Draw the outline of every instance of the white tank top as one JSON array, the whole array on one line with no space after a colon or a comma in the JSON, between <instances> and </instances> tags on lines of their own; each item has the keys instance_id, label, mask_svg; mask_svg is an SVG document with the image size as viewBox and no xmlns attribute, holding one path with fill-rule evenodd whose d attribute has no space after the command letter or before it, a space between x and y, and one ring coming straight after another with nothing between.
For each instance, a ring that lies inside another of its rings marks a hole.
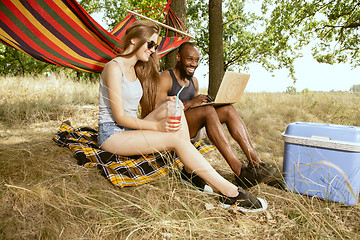
<instances>
[{"instance_id":1,"label":"white tank top","mask_svg":"<svg viewBox=\"0 0 360 240\"><path fill-rule=\"evenodd\" d=\"M123 73L122 88L124 110L125 114L132 117L137 117L137 112L139 103L143 94L143 90L140 82L138 78L133 82L129 81ZM99 114L98 123L111 122L116 122L113 115L110 104L108 90L107 86L105 85L100 76L99 95Z\"/></svg>"}]
</instances>

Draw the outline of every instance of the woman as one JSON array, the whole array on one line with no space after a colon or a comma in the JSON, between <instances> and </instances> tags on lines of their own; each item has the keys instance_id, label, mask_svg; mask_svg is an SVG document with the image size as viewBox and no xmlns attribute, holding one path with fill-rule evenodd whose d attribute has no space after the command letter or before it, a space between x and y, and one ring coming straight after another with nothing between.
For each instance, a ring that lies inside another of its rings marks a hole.
<instances>
[{"instance_id":1,"label":"woman","mask_svg":"<svg viewBox=\"0 0 360 240\"><path fill-rule=\"evenodd\" d=\"M174 150L184 165L185 172L194 173L221 192L220 202L225 209L237 203L239 210L254 212L266 209L267 205L264 200L253 196L229 182L216 172L191 143L185 118L180 121L167 122L166 113L166 102L155 108L155 99L159 77L159 63L156 51L158 35L160 30L159 26L151 22L143 21L136 21L127 30L122 42L124 51L105 65L101 75L99 103L99 146L104 150L115 154L127 156L147 154L169 150ZM142 119L136 117L140 100L141 113ZM167 100L174 101L174 97Z\"/></svg>"}]
</instances>

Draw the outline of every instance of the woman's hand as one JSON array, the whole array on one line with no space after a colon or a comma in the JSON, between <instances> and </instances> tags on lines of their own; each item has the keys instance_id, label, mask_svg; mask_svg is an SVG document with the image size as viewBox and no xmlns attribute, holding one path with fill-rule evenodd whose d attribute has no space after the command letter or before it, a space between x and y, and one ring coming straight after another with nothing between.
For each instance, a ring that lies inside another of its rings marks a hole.
<instances>
[{"instance_id":1,"label":"woman's hand","mask_svg":"<svg viewBox=\"0 0 360 240\"><path fill-rule=\"evenodd\" d=\"M179 116L184 115L182 109L184 108L183 104L181 100L176 98L176 96L172 96L167 98L166 105L167 110L166 112L166 116L160 123L162 127L162 131L169 132L173 132L178 131L181 127L182 126L181 121L181 116L179 120L178 118ZM177 105L179 109L179 115L175 120L176 114L174 110L174 106ZM169 105L172 105L171 110L169 109ZM173 114L175 113L175 118Z\"/></svg>"},{"instance_id":2,"label":"woman's hand","mask_svg":"<svg viewBox=\"0 0 360 240\"><path fill-rule=\"evenodd\" d=\"M181 127L182 125L181 121L177 120L171 120L166 118L159 122L159 130L165 132L174 132L178 131Z\"/></svg>"},{"instance_id":3,"label":"woman's hand","mask_svg":"<svg viewBox=\"0 0 360 240\"><path fill-rule=\"evenodd\" d=\"M176 96L170 96L172 97L167 97L166 101L164 102L156 108L153 112L148 115L145 119L151 117L153 122L154 120L158 123L157 124L154 130L165 132L174 132L180 130L182 126L181 119L182 118L179 119L180 115L182 116L181 117L185 117L183 111L184 106L181 100L176 98ZM176 101L179 111L177 112L178 116L174 115L175 112L173 107L176 106ZM169 105L172 105L172 108L169 108ZM153 113L155 113L156 112L155 116Z\"/></svg>"}]
</instances>

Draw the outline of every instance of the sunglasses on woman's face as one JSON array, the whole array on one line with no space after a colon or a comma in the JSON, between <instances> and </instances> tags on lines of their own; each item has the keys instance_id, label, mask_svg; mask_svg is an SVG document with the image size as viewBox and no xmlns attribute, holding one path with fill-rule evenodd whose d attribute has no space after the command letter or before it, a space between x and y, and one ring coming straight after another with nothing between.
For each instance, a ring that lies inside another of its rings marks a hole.
<instances>
[{"instance_id":1,"label":"sunglasses on woman's face","mask_svg":"<svg viewBox=\"0 0 360 240\"><path fill-rule=\"evenodd\" d=\"M157 42L156 44L153 40L149 41L147 43L147 47L150 51L154 46L155 52L157 50L158 46Z\"/></svg>"}]
</instances>

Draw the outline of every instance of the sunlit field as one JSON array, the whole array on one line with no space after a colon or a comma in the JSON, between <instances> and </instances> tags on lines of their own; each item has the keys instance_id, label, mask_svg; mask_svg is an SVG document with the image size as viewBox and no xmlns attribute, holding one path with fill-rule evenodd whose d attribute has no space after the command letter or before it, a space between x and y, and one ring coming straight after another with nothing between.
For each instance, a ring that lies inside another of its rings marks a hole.
<instances>
[{"instance_id":1,"label":"sunlit field","mask_svg":"<svg viewBox=\"0 0 360 240\"><path fill-rule=\"evenodd\" d=\"M100 174L97 169L79 166L69 149L57 146L52 139L63 121L69 119L75 127L85 125L96 126L97 119L98 84L72 81L65 76L58 75L47 77L0 77L0 239L216 239L360 239L360 204L351 207L315 198L296 194L264 184L251 188L250 192L267 200L270 206L267 211L254 214L245 214L220 208L217 204L218 197L201 194L182 184L176 171L157 181L135 187L119 188L114 186ZM240 103L235 105L247 128L258 153L263 161L277 165L281 172L284 144L280 137L289 123L298 121L360 126L360 94L345 92L304 92L300 93L245 93ZM205 156L212 165L227 178L233 182L231 170L216 149ZM232 145L241 160L246 161L245 156L233 140Z\"/></svg>"}]
</instances>

